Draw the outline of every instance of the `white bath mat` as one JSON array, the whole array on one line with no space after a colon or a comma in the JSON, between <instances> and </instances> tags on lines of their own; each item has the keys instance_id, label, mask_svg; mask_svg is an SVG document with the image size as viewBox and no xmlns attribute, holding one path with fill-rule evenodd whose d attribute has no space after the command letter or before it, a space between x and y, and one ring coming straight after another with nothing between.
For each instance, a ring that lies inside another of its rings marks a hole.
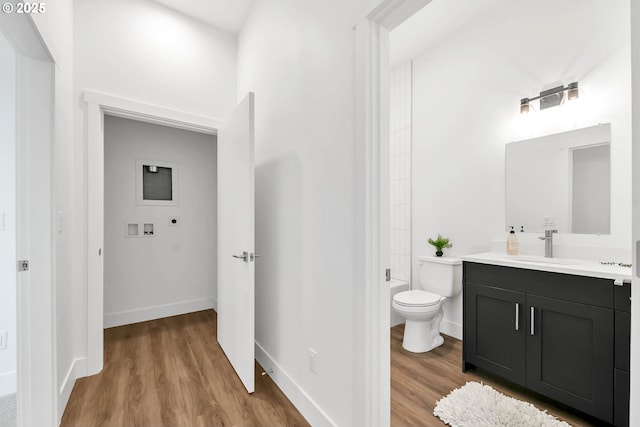
<instances>
[{"instance_id":1,"label":"white bath mat","mask_svg":"<svg viewBox=\"0 0 640 427\"><path fill-rule=\"evenodd\" d=\"M506 427L521 426L550 427L571 427L566 422L560 421L551 415L538 409L534 405L506 396L489 386L474 382L467 382L463 387L454 390L447 396L438 401L434 409L434 414L447 424L453 427L495 427L502 426Z\"/></svg>"},{"instance_id":2,"label":"white bath mat","mask_svg":"<svg viewBox=\"0 0 640 427\"><path fill-rule=\"evenodd\" d=\"M16 404L16 395L15 393L3 396L0 396L0 427L16 427L17 423Z\"/></svg>"}]
</instances>

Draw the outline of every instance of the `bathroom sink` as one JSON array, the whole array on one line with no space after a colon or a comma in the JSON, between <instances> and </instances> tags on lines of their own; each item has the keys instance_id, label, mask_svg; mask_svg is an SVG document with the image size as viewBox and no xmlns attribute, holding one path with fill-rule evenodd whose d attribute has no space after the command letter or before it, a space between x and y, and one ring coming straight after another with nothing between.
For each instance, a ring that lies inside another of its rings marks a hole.
<instances>
[{"instance_id":1,"label":"bathroom sink","mask_svg":"<svg viewBox=\"0 0 640 427\"><path fill-rule=\"evenodd\" d=\"M566 260L555 258L548 258L537 256L513 255L508 255L504 258L510 260L519 262L532 263L548 264L559 265L570 265L571 263Z\"/></svg>"}]
</instances>

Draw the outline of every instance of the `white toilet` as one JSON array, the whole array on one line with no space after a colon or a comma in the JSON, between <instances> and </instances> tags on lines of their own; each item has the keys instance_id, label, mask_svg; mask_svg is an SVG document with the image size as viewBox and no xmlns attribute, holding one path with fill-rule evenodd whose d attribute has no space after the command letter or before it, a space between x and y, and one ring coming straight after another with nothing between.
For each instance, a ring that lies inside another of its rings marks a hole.
<instances>
[{"instance_id":1,"label":"white toilet","mask_svg":"<svg viewBox=\"0 0 640 427\"><path fill-rule=\"evenodd\" d=\"M394 295L392 305L393 309L401 316L406 319L403 342L403 348L411 352L419 353L429 351L443 344L444 340L439 331L441 321L443 317L443 310L442 306L446 298L456 296L460 293L462 285L462 260L458 258L423 256L418 258L419 277L418 284L411 290L400 292Z\"/></svg>"}]
</instances>

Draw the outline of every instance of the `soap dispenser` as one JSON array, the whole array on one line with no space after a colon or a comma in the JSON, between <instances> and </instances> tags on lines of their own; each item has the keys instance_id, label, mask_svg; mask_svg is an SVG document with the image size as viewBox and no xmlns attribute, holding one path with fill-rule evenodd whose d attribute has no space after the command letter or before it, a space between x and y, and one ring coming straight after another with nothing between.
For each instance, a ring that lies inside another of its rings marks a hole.
<instances>
[{"instance_id":1,"label":"soap dispenser","mask_svg":"<svg viewBox=\"0 0 640 427\"><path fill-rule=\"evenodd\" d=\"M513 226L511 226L511 230L508 235L506 242L506 249L507 255L518 255L519 249L519 243Z\"/></svg>"}]
</instances>

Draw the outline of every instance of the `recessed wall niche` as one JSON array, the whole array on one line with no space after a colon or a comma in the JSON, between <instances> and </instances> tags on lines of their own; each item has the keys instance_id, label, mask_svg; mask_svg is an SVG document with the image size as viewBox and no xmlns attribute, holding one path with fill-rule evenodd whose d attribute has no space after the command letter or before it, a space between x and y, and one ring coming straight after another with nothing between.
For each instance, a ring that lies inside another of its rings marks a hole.
<instances>
[{"instance_id":1,"label":"recessed wall niche","mask_svg":"<svg viewBox=\"0 0 640 427\"><path fill-rule=\"evenodd\" d=\"M136 205L142 205L165 206L178 206L178 166L176 163L156 160L150 160L136 159Z\"/></svg>"}]
</instances>

